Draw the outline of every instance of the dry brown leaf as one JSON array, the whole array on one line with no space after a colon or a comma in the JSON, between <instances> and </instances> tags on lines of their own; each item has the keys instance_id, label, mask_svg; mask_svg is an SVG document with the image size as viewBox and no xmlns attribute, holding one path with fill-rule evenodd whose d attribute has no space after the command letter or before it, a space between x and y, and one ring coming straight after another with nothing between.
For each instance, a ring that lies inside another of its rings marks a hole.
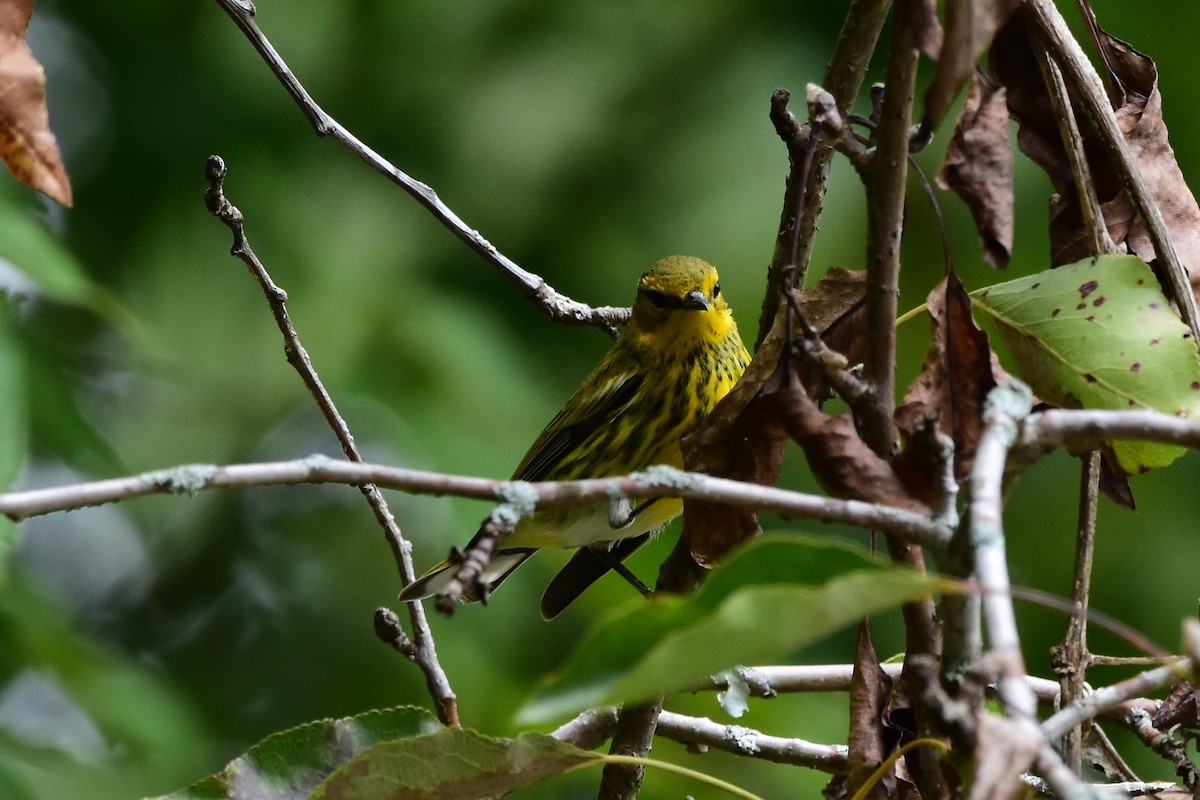
<instances>
[{"instance_id":1,"label":"dry brown leaf","mask_svg":"<svg viewBox=\"0 0 1200 800\"><path fill-rule=\"evenodd\" d=\"M1115 114L1139 168L1161 210L1182 263L1190 270L1194 292L1200 290L1200 209L1176 162L1162 114L1162 98L1158 88L1157 68L1152 59L1097 27L1097 44L1121 93ZM1055 116L1026 36L1020 25L1012 22L998 33L992 49L990 65L994 76L1007 88L1010 113L1020 124L1018 146L1048 174L1056 190L1051 223L1052 259L1054 264L1072 263L1091 254L1089 240L1084 233L1077 193L1055 121ZM1076 115L1082 133L1096 191L1109 235L1116 242L1125 242L1131 251L1148 261L1155 259L1154 249L1111 164L1097 142L1094 128L1083 114Z\"/></svg>"},{"instance_id":2,"label":"dry brown leaf","mask_svg":"<svg viewBox=\"0 0 1200 800\"><path fill-rule=\"evenodd\" d=\"M55 138L50 128L45 101L45 77L42 67L33 56L23 38L32 12L33 0L9 0L0 9L0 156L15 178L67 206L72 205L72 191Z\"/></svg>"},{"instance_id":3,"label":"dry brown leaf","mask_svg":"<svg viewBox=\"0 0 1200 800\"><path fill-rule=\"evenodd\" d=\"M1019 4L1019 0L962 0L946 4L945 32L934 75L925 95L922 128L930 131L939 124L961 88L975 68L980 56L988 46L997 30L1007 22Z\"/></svg>"},{"instance_id":4,"label":"dry brown leaf","mask_svg":"<svg viewBox=\"0 0 1200 800\"><path fill-rule=\"evenodd\" d=\"M938 285L928 296L927 305L933 331L933 339L921 372L906 393L904 405L897 411L897 425L910 439L914 436L919 419L931 414L936 418L939 430L952 438L955 445L955 477L962 482L968 475L982 428L982 408L988 392L997 385L996 375L999 367L991 350L987 334L976 325L971 313L972 301L956 275L952 274Z\"/></svg>"},{"instance_id":5,"label":"dry brown leaf","mask_svg":"<svg viewBox=\"0 0 1200 800\"><path fill-rule=\"evenodd\" d=\"M777 396L760 393L750 401L732 424L727 435L704 438L703 433L712 429L704 428L684 440L685 464L689 470L767 486L775 484L782 463L786 434L778 422ZM684 504L684 525L692 560L702 568L711 568L732 548L761 531L757 510L693 500Z\"/></svg>"},{"instance_id":6,"label":"dry brown leaf","mask_svg":"<svg viewBox=\"0 0 1200 800\"><path fill-rule=\"evenodd\" d=\"M835 267L830 269L814 284L799 294L799 306L810 326L818 332L826 345L844 355L849 363L857 363L862 360L865 348L864 315L865 304L866 272Z\"/></svg>"},{"instance_id":7,"label":"dry brown leaf","mask_svg":"<svg viewBox=\"0 0 1200 800\"><path fill-rule=\"evenodd\" d=\"M889 754L896 738L884 729L883 718L893 683L880 665L866 620L859 624L858 641L849 693L850 719L848 742L848 774L847 788L857 793L876 768ZM894 787L896 778L894 770L868 790L867 797L886 798L892 795L888 784Z\"/></svg>"},{"instance_id":8,"label":"dry brown leaf","mask_svg":"<svg viewBox=\"0 0 1200 800\"><path fill-rule=\"evenodd\" d=\"M872 451L859 436L849 415L831 417L822 412L804 392L782 390L777 393L782 424L792 438L804 451L809 468L822 488L833 497L858 500L892 506L923 514L929 513L929 505L921 499L921 491L909 488L890 464ZM800 369L794 362L793 369Z\"/></svg>"},{"instance_id":9,"label":"dry brown leaf","mask_svg":"<svg viewBox=\"0 0 1200 800\"><path fill-rule=\"evenodd\" d=\"M1190 682L1182 681L1173 686L1170 693L1152 719L1152 726L1164 732L1178 725L1192 732L1200 729L1200 689Z\"/></svg>"},{"instance_id":10,"label":"dry brown leaf","mask_svg":"<svg viewBox=\"0 0 1200 800\"><path fill-rule=\"evenodd\" d=\"M1126 43L1099 29L1100 45L1125 91L1125 103L1116 111L1117 123L1124 133L1144 178L1161 210L1181 261L1191 274L1194 293L1200 282L1200 207L1185 180L1168 140L1168 132L1162 114L1162 98L1158 88L1158 74L1155 62ZM1132 251L1148 262L1155 258L1154 249L1140 217L1134 217L1126 239Z\"/></svg>"},{"instance_id":11,"label":"dry brown leaf","mask_svg":"<svg viewBox=\"0 0 1200 800\"><path fill-rule=\"evenodd\" d=\"M980 236L984 258L993 267L1002 268L1007 266L1011 253L1013 234L1013 156L1009 138L1007 103L1005 89L978 70L972 76L968 98L948 147L945 159L938 175L939 185L956 193L968 205Z\"/></svg>"},{"instance_id":12,"label":"dry brown leaf","mask_svg":"<svg viewBox=\"0 0 1200 800\"><path fill-rule=\"evenodd\" d=\"M944 32L940 21L937 16L937 0L919 0L911 5L911 15L909 22L917 48L923 55L932 60L937 60L940 55L944 39Z\"/></svg>"}]
</instances>

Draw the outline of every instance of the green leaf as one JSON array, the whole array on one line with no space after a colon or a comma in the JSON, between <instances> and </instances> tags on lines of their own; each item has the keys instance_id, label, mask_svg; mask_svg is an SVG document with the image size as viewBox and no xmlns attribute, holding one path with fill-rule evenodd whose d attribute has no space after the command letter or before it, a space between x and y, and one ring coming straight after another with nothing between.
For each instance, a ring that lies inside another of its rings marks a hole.
<instances>
[{"instance_id":1,"label":"green leaf","mask_svg":"<svg viewBox=\"0 0 1200 800\"><path fill-rule=\"evenodd\" d=\"M596 754L541 734L526 733L513 740L494 738L459 728L446 728L431 734L378 744L357 756L331 775L311 796L313 800L445 800L496 797L599 758Z\"/></svg>"},{"instance_id":2,"label":"green leaf","mask_svg":"<svg viewBox=\"0 0 1200 800\"><path fill-rule=\"evenodd\" d=\"M421 736L441 728L439 722L427 711L412 706L394 709L371 711L354 717L312 722L270 736L227 765L223 771L200 781L187 789L167 796L171 800L229 799L234 800L287 800L305 798L328 776L352 757L379 742Z\"/></svg>"},{"instance_id":3,"label":"green leaf","mask_svg":"<svg viewBox=\"0 0 1200 800\"><path fill-rule=\"evenodd\" d=\"M90 278L73 254L31 212L0 196L0 226L5 234L0 239L0 288L8 288L13 296L35 291L56 302L79 307L92 311L120 330L131 341L143 349L150 348L150 343L143 328L126 306L111 293ZM28 286L3 274L5 261L21 272L28 281Z\"/></svg>"},{"instance_id":4,"label":"green leaf","mask_svg":"<svg viewBox=\"0 0 1200 800\"><path fill-rule=\"evenodd\" d=\"M1149 408L1181 417L1200 417L1200 356L1189 331L1171 309L1148 265L1133 255L1096 257L971 293L977 307L991 318L1011 351L1019 374L1043 400L1058 406L1109 409ZM1119 466L1131 475L1169 464L1185 451L1180 447L1144 442L1113 442L1113 450Z\"/></svg>"},{"instance_id":5,"label":"green leaf","mask_svg":"<svg viewBox=\"0 0 1200 800\"><path fill-rule=\"evenodd\" d=\"M709 676L740 664L770 663L858 619L934 591L954 590L949 582L883 564L859 547L823 539L791 535L762 537L741 550L712 574L708 582L691 598L661 597L615 612L592 630L571 657L560 674L539 690L518 716L522 722L538 722L575 713L589 707L642 700L691 688Z\"/></svg>"},{"instance_id":6,"label":"green leaf","mask_svg":"<svg viewBox=\"0 0 1200 800\"><path fill-rule=\"evenodd\" d=\"M25 401L26 395L25 381L15 327L12 323L11 311L6 298L0 293L0 492L9 489L26 456L28 445L28 418Z\"/></svg>"}]
</instances>

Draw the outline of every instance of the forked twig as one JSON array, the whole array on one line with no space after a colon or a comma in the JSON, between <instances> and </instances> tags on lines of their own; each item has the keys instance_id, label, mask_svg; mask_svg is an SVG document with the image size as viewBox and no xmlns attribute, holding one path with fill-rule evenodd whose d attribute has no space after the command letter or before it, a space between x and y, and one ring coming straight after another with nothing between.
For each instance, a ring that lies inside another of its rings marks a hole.
<instances>
[{"instance_id":1,"label":"forked twig","mask_svg":"<svg viewBox=\"0 0 1200 800\"><path fill-rule=\"evenodd\" d=\"M218 4L242 31L307 118L318 136L329 137L343 145L368 165L400 187L423 206L447 229L517 286L521 292L551 318L563 323L599 326L615 337L617 328L628 320L631 310L620 307L592 307L561 294L539 276L524 269L502 253L480 233L468 225L444 203L430 186L409 176L361 141L317 104L255 22L255 7L249 0L217 0Z\"/></svg>"},{"instance_id":2,"label":"forked twig","mask_svg":"<svg viewBox=\"0 0 1200 800\"><path fill-rule=\"evenodd\" d=\"M223 192L227 168L220 156L211 156L207 162L206 173L209 185L205 193L206 207L232 231L234 241L230 253L243 261L262 289L284 340L287 359L303 380L338 440L347 458L360 464L363 460L350 430L321 381L291 322L286 306L287 294L274 283L265 267L254 253L246 237L243 214L228 201ZM459 722L456 697L438 660L434 642L421 604L407 604L413 627L412 647L405 652L422 670L436 706L439 717L445 724L457 726ZM372 483L361 483L359 487L383 529L404 583L411 583L415 577L410 546L405 540L379 489Z\"/></svg>"}]
</instances>

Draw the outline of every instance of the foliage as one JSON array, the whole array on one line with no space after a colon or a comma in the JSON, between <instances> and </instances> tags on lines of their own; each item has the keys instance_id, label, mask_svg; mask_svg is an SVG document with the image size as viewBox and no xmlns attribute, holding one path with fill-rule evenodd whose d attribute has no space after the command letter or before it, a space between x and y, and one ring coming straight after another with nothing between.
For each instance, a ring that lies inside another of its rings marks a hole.
<instances>
[{"instance_id":1,"label":"foliage","mask_svg":"<svg viewBox=\"0 0 1200 800\"><path fill-rule=\"evenodd\" d=\"M502 476L608 345L602 333L553 325L405 197L312 132L216 3L42 2L26 39L45 70L50 119L71 178L75 205L67 212L6 180L0 194L0 290L19 301L0 306L0 483L26 489L198 461L220 463L338 453L333 440L286 362L257 289L227 253L229 236L202 208L204 158L219 151L257 249L285 290L304 341L370 460L460 473ZM435 189L506 254L571 296L596 305L628 303L636 275L658 256L689 251L716 263L746 340L753 338L787 158L765 114L771 89L819 80L843 19L839 3L732 3L701 10L668 3L567 8L551 2L403 4L258 1L259 21L311 93L362 139ZM273 488L146 500L0 526L0 551L11 548L0 578L0 794L13 797L158 795L189 785L280 730L427 698L419 672L371 636L370 615L400 589L389 555L356 491L343 487ZM471 607L433 625L469 727L516 737L515 713L594 628L660 610L611 611L634 597L619 581L601 582L549 629L538 619L536 598L558 561L542 553L485 608ZM1180 617L1194 613L1194 455L1134 480L1140 512L1102 511L1092 603L1172 648ZM1014 491L1005 522L1015 583L1066 593L1078 474L1062 453L1035 466ZM1151 51L1181 173L1197 174L1200 117L1187 97L1199 7L1161 4L1173 24L1139 4L1095 2L1103 26ZM1045 179L1018 156L1009 272L1028 282L1079 243L1050 238ZM814 277L831 266L862 266L865 210L853 170L835 168L813 259ZM424 564L466 539L487 509L475 502L389 496ZM703 756L664 741L653 753L775 797L815 793L825 776L710 753ZM751 700L748 725L815 741L846 740L845 697ZM910 188L900 297L916 306L942 277L932 213L918 189ZM967 210L940 194L960 278L975 292L1000 281L979 252ZM1022 641L1031 671L1048 675L1047 650L1062 634L1060 613L1022 608ZM814 663L851 660L854 638L847 632L771 643ZM929 343L916 325L900 329L901 389L910 384ZM576 774L521 791L519 798L594 793L595 776ZM874 615L874 638L884 655L905 649L898 612ZM652 575L675 539L673 530L630 560L638 575ZM671 699L671 709L724 719L711 696ZM817 490L801 459L790 456L779 485ZM948 124L916 159L932 174L941 162ZM695 786L657 775L646 796L680 796ZM1134 749L1143 777L1172 777L1161 762ZM1125 652L1128 645L1098 632L1094 647ZM768 519L770 529L812 530L815 526ZM822 528L821 532L865 542L859 530ZM846 620L869 608L845 606ZM1147 461L1121 462L1133 474Z\"/></svg>"}]
</instances>

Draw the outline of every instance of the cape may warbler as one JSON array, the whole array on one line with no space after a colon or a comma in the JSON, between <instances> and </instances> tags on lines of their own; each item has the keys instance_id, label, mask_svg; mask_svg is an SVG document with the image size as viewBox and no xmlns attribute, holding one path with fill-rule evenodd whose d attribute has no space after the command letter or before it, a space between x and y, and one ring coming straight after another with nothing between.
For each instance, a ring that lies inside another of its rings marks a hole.
<instances>
[{"instance_id":1,"label":"cape may warbler","mask_svg":"<svg viewBox=\"0 0 1200 800\"><path fill-rule=\"evenodd\" d=\"M530 448L512 478L521 481L554 481L622 475L660 463L682 468L681 437L692 431L738 380L749 360L713 266L694 257L672 256L655 263L639 280L632 316L620 338ZM580 506L545 508L521 520L512 532L502 538L481 580L493 589L540 547L581 548L552 581L542 598L541 611L546 620L556 615L611 568L641 587L620 562L683 511L681 499L661 498L633 506L617 502ZM401 600L415 600L441 592L455 574L455 566L444 561L407 587L400 595ZM468 586L466 600L477 599Z\"/></svg>"}]
</instances>

